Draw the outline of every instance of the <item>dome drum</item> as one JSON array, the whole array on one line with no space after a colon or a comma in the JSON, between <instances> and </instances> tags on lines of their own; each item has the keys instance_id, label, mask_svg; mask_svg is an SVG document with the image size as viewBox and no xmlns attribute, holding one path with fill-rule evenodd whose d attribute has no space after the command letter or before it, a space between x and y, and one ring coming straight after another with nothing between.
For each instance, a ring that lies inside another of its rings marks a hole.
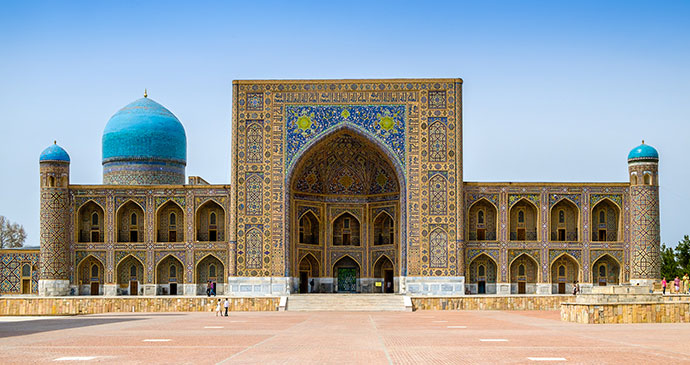
<instances>
[{"instance_id":1,"label":"dome drum","mask_svg":"<svg viewBox=\"0 0 690 365\"><path fill-rule=\"evenodd\" d=\"M109 185L168 185L173 184L180 185L185 183L185 165L180 163L173 162L151 161L134 161L113 160L103 164L103 183Z\"/></svg>"}]
</instances>

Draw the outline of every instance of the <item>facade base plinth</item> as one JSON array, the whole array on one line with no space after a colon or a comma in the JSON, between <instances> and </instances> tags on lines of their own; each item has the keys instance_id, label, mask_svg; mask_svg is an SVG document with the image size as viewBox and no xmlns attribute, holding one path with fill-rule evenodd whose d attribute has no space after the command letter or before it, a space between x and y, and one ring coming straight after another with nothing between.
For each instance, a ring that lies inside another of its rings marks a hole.
<instances>
[{"instance_id":1,"label":"facade base plinth","mask_svg":"<svg viewBox=\"0 0 690 365\"><path fill-rule=\"evenodd\" d=\"M143 295L147 296L151 296L156 295L156 285L154 284L144 284L143 287Z\"/></svg>"},{"instance_id":2,"label":"facade base plinth","mask_svg":"<svg viewBox=\"0 0 690 365\"><path fill-rule=\"evenodd\" d=\"M115 284L107 284L103 285L103 294L106 296L116 296L117 294L117 285Z\"/></svg>"},{"instance_id":3,"label":"facade base plinth","mask_svg":"<svg viewBox=\"0 0 690 365\"><path fill-rule=\"evenodd\" d=\"M643 286L652 288L657 280L653 279L630 279L630 285L635 286ZM670 277L668 280L671 281Z\"/></svg>"},{"instance_id":4,"label":"facade base plinth","mask_svg":"<svg viewBox=\"0 0 690 365\"><path fill-rule=\"evenodd\" d=\"M404 278L406 289L405 293L415 295L464 295L465 293L464 287L465 283L465 276L441 277L414 277L408 276Z\"/></svg>"},{"instance_id":5,"label":"facade base plinth","mask_svg":"<svg viewBox=\"0 0 690 365\"><path fill-rule=\"evenodd\" d=\"M228 282L226 285L226 295L233 296L259 296L280 295L284 295L288 294L291 286L291 282L293 278L287 277L228 277Z\"/></svg>"},{"instance_id":6,"label":"facade base plinth","mask_svg":"<svg viewBox=\"0 0 690 365\"><path fill-rule=\"evenodd\" d=\"M499 295L507 295L511 294L511 283L497 283L496 286L496 293Z\"/></svg>"},{"instance_id":7,"label":"facade base plinth","mask_svg":"<svg viewBox=\"0 0 690 365\"><path fill-rule=\"evenodd\" d=\"M549 283L537 283L536 286L536 294L545 295L552 294L552 285Z\"/></svg>"},{"instance_id":8,"label":"facade base plinth","mask_svg":"<svg viewBox=\"0 0 690 365\"><path fill-rule=\"evenodd\" d=\"M61 279L42 279L38 281L39 287L39 296L65 296L70 295L70 284L69 280Z\"/></svg>"}]
</instances>

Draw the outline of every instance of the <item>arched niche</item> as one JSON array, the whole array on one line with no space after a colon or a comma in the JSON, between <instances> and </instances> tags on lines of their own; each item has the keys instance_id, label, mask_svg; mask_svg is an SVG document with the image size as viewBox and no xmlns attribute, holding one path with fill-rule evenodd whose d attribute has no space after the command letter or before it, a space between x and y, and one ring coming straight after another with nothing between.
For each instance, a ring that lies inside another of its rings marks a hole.
<instances>
[{"instance_id":1,"label":"arched niche","mask_svg":"<svg viewBox=\"0 0 690 365\"><path fill-rule=\"evenodd\" d=\"M100 260L92 255L89 255L81 260L77 268L77 282L79 286L79 295L103 295L104 273L104 265Z\"/></svg>"},{"instance_id":2,"label":"arched niche","mask_svg":"<svg viewBox=\"0 0 690 365\"><path fill-rule=\"evenodd\" d=\"M620 227L620 210L617 205L607 198L604 198L592 207L591 223L592 233L591 237L592 241L619 241L620 239L619 233Z\"/></svg>"},{"instance_id":3,"label":"arched niche","mask_svg":"<svg viewBox=\"0 0 690 365\"><path fill-rule=\"evenodd\" d=\"M197 209L196 214L196 240L204 242L225 241L225 211L221 205L212 200L208 200Z\"/></svg>"},{"instance_id":4,"label":"arched niche","mask_svg":"<svg viewBox=\"0 0 690 365\"><path fill-rule=\"evenodd\" d=\"M355 216L348 212L345 212L339 216L333 221L332 236L332 244L335 246L360 246L361 242L361 237L360 222Z\"/></svg>"},{"instance_id":5,"label":"arched niche","mask_svg":"<svg viewBox=\"0 0 690 365\"><path fill-rule=\"evenodd\" d=\"M158 294L167 295L178 295L182 294L182 286L185 282L184 273L184 266L181 261L172 255L168 255L157 264L156 269L156 283L158 286Z\"/></svg>"},{"instance_id":6,"label":"arched niche","mask_svg":"<svg viewBox=\"0 0 690 365\"><path fill-rule=\"evenodd\" d=\"M118 294L127 295L138 295L142 290L142 285L144 282L144 265L139 259L132 255L128 255L117 264L116 270L117 274Z\"/></svg>"},{"instance_id":7,"label":"arched niche","mask_svg":"<svg viewBox=\"0 0 690 365\"><path fill-rule=\"evenodd\" d=\"M320 278L320 265L318 260L311 253L307 253L299 262L297 268L299 280L299 293L305 293L317 291L319 276ZM314 280L314 285L310 285L312 280Z\"/></svg>"},{"instance_id":8,"label":"arched niche","mask_svg":"<svg viewBox=\"0 0 690 365\"><path fill-rule=\"evenodd\" d=\"M222 284L225 282L225 266L220 259L213 255L209 254L197 263L196 268L196 273L197 294L206 294L207 284L208 286L209 280L215 289L215 294L223 294L224 292Z\"/></svg>"},{"instance_id":9,"label":"arched niche","mask_svg":"<svg viewBox=\"0 0 690 365\"><path fill-rule=\"evenodd\" d=\"M144 242L144 228L145 216L142 207L132 201L128 201L117 210L117 224L118 228L117 233L117 242Z\"/></svg>"},{"instance_id":10,"label":"arched niche","mask_svg":"<svg viewBox=\"0 0 690 365\"><path fill-rule=\"evenodd\" d=\"M620 283L620 263L614 258L608 254L604 254L592 263L592 282L594 286L619 285Z\"/></svg>"},{"instance_id":11,"label":"arched niche","mask_svg":"<svg viewBox=\"0 0 690 365\"><path fill-rule=\"evenodd\" d=\"M550 223L550 231L551 241L579 241L579 209L571 200L563 198L551 208Z\"/></svg>"},{"instance_id":12,"label":"arched niche","mask_svg":"<svg viewBox=\"0 0 690 365\"><path fill-rule=\"evenodd\" d=\"M91 242L100 243L104 242L104 220L105 218L104 209L99 205L93 201L89 201L80 207L77 214L78 238L78 242Z\"/></svg>"},{"instance_id":13,"label":"arched niche","mask_svg":"<svg viewBox=\"0 0 690 365\"><path fill-rule=\"evenodd\" d=\"M467 232L468 237L466 238L470 241L493 241L497 240L497 224L498 212L494 204L483 198L481 198L470 206L468 213L468 218L469 228Z\"/></svg>"},{"instance_id":14,"label":"arched niche","mask_svg":"<svg viewBox=\"0 0 690 365\"><path fill-rule=\"evenodd\" d=\"M476 294L496 294L497 269L497 265L494 259L486 254L482 253L472 260L469 266L469 284L471 293Z\"/></svg>"},{"instance_id":15,"label":"arched niche","mask_svg":"<svg viewBox=\"0 0 690 365\"><path fill-rule=\"evenodd\" d=\"M510 267L511 294L536 294L536 284L538 280L538 274L539 266L537 261L525 252L517 257L511 262Z\"/></svg>"},{"instance_id":16,"label":"arched niche","mask_svg":"<svg viewBox=\"0 0 690 365\"><path fill-rule=\"evenodd\" d=\"M379 287L375 286L374 292L393 293L394 291L394 283L395 267L392 260L385 255L381 255L376 261L373 266L373 272L374 278L378 280L376 281L381 283Z\"/></svg>"},{"instance_id":17,"label":"arched niche","mask_svg":"<svg viewBox=\"0 0 690 365\"><path fill-rule=\"evenodd\" d=\"M359 287L359 281L361 274L360 264L347 254L335 262L332 269L335 283L335 288L337 292L357 292Z\"/></svg>"},{"instance_id":18,"label":"arched niche","mask_svg":"<svg viewBox=\"0 0 690 365\"><path fill-rule=\"evenodd\" d=\"M571 256L567 254L562 254L551 263L550 273L552 288L552 294L565 294L572 293L574 282L580 280L579 274L580 270L578 262Z\"/></svg>"},{"instance_id":19,"label":"arched niche","mask_svg":"<svg viewBox=\"0 0 690 365\"><path fill-rule=\"evenodd\" d=\"M157 242L183 242L185 229L184 212L180 206L173 201L168 201L159 207L156 216L156 222L157 234L156 238Z\"/></svg>"},{"instance_id":20,"label":"arched niche","mask_svg":"<svg viewBox=\"0 0 690 365\"><path fill-rule=\"evenodd\" d=\"M511 206L509 213L509 223L510 241L536 241L539 239L537 227L538 219L538 209L536 205L530 201L523 198Z\"/></svg>"},{"instance_id":21,"label":"arched niche","mask_svg":"<svg viewBox=\"0 0 690 365\"><path fill-rule=\"evenodd\" d=\"M311 211L306 211L299 220L299 235L298 239L300 244L316 245L320 245L320 226L319 221L315 214Z\"/></svg>"},{"instance_id":22,"label":"arched niche","mask_svg":"<svg viewBox=\"0 0 690 365\"><path fill-rule=\"evenodd\" d=\"M382 210L375 218L373 222L373 245L377 246L386 245L391 245L395 243L395 224L393 218L386 212Z\"/></svg>"}]
</instances>

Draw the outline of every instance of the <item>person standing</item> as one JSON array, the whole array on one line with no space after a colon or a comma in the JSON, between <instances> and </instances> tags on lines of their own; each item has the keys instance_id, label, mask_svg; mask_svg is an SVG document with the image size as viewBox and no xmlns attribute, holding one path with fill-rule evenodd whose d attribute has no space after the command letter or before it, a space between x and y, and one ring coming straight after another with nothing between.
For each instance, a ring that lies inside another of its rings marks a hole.
<instances>
[{"instance_id":1,"label":"person standing","mask_svg":"<svg viewBox=\"0 0 690 365\"><path fill-rule=\"evenodd\" d=\"M216 317L221 316L222 316L221 307L221 300L219 299L217 300L216 311Z\"/></svg>"},{"instance_id":2,"label":"person standing","mask_svg":"<svg viewBox=\"0 0 690 365\"><path fill-rule=\"evenodd\" d=\"M310 289L309 287L309 292L312 293L314 292L314 279L312 278L309 283Z\"/></svg>"},{"instance_id":3,"label":"person standing","mask_svg":"<svg viewBox=\"0 0 690 365\"><path fill-rule=\"evenodd\" d=\"M225 314L226 318L228 316L229 304L229 300L230 299L226 298L223 305L225 310Z\"/></svg>"},{"instance_id":4,"label":"person standing","mask_svg":"<svg viewBox=\"0 0 690 365\"><path fill-rule=\"evenodd\" d=\"M676 276L674 280L674 285L675 293L679 293L680 289L680 280L678 276Z\"/></svg>"},{"instance_id":5,"label":"person standing","mask_svg":"<svg viewBox=\"0 0 690 365\"><path fill-rule=\"evenodd\" d=\"M661 283L662 285L662 295L665 295L665 293L667 286L667 282L665 277L664 276Z\"/></svg>"},{"instance_id":6,"label":"person standing","mask_svg":"<svg viewBox=\"0 0 690 365\"><path fill-rule=\"evenodd\" d=\"M690 290L689 286L690 282L690 278L686 272L685 275L683 277L683 288L686 294L690 294Z\"/></svg>"}]
</instances>

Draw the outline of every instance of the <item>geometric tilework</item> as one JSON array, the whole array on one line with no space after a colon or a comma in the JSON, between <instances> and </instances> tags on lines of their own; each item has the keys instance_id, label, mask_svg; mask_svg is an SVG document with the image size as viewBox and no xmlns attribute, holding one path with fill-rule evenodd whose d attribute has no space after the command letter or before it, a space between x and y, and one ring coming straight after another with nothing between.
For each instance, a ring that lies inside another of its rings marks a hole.
<instances>
[{"instance_id":1,"label":"geometric tilework","mask_svg":"<svg viewBox=\"0 0 690 365\"><path fill-rule=\"evenodd\" d=\"M633 238L632 242L633 250L631 273L633 279L658 279L661 267L660 246L659 215L659 209L658 186L636 185L631 187L632 227Z\"/></svg>"},{"instance_id":2,"label":"geometric tilework","mask_svg":"<svg viewBox=\"0 0 690 365\"><path fill-rule=\"evenodd\" d=\"M31 278L31 293L38 293L38 286L39 272L38 268L39 262L39 251L32 251L24 252L21 250L16 250L19 252L4 252L0 253L0 293L5 294L22 294L21 282L22 276L22 269L24 264L28 264L32 267Z\"/></svg>"},{"instance_id":3,"label":"geometric tilework","mask_svg":"<svg viewBox=\"0 0 690 365\"><path fill-rule=\"evenodd\" d=\"M437 228L431 232L429 236L430 266L432 268L443 268L447 267L448 261L448 234L441 228Z\"/></svg>"},{"instance_id":4,"label":"geometric tilework","mask_svg":"<svg viewBox=\"0 0 690 365\"><path fill-rule=\"evenodd\" d=\"M446 146L447 133L445 123L446 118L429 118L429 144L428 148L429 152L429 162L444 162L447 158L447 144Z\"/></svg>"},{"instance_id":5,"label":"geometric tilework","mask_svg":"<svg viewBox=\"0 0 690 365\"><path fill-rule=\"evenodd\" d=\"M68 216L69 200L67 189L42 189L41 194L41 223L40 227L41 235L41 254L40 259L41 279L60 279L65 280L69 279L69 270L70 264L68 234L68 225L69 220Z\"/></svg>"}]
</instances>

